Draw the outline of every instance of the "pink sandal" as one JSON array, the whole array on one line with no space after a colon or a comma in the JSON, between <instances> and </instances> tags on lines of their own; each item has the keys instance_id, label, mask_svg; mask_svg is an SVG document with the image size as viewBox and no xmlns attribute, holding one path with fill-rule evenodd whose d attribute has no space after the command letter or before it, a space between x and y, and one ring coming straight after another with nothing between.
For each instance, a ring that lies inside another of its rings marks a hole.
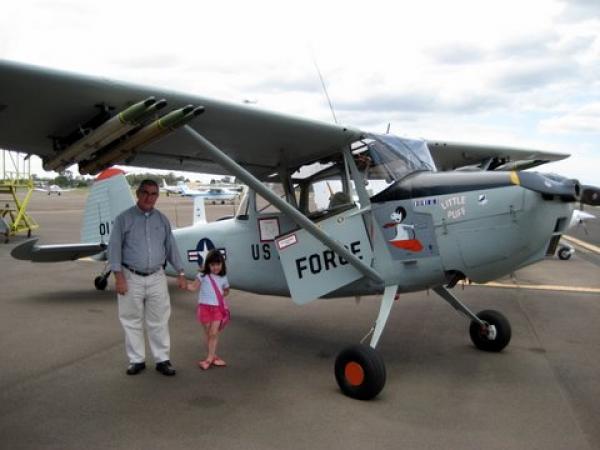
<instances>
[{"instance_id":1,"label":"pink sandal","mask_svg":"<svg viewBox=\"0 0 600 450\"><path fill-rule=\"evenodd\" d=\"M216 355L211 364L217 367L224 367L227 365L225 361L219 357L217 356Z\"/></svg>"},{"instance_id":2,"label":"pink sandal","mask_svg":"<svg viewBox=\"0 0 600 450\"><path fill-rule=\"evenodd\" d=\"M214 360L210 361L212 360L205 359L205 360L198 361L198 366L203 370L208 370L212 364L213 364Z\"/></svg>"}]
</instances>

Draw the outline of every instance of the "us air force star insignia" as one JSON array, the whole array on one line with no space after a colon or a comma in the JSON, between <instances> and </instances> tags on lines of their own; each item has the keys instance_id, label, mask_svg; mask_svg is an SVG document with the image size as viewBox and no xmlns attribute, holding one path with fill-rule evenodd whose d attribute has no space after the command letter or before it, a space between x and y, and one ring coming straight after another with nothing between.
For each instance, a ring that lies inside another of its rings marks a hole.
<instances>
[{"instance_id":1,"label":"us air force star insignia","mask_svg":"<svg viewBox=\"0 0 600 450\"><path fill-rule=\"evenodd\" d=\"M215 246L211 240L207 238L202 238L204 239L199 240L195 250L188 250L188 261L193 262L191 261L197 262L198 266L202 266L206 257L211 250L215 249Z\"/></svg>"}]
</instances>

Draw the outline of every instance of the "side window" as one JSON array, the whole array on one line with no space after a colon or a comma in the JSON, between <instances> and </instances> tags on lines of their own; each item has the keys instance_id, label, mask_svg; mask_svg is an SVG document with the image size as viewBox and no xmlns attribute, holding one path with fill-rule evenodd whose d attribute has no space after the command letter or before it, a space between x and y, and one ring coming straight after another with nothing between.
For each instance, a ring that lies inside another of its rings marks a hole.
<instances>
[{"instance_id":1,"label":"side window","mask_svg":"<svg viewBox=\"0 0 600 450\"><path fill-rule=\"evenodd\" d=\"M280 213L280 210L258 194L256 196L256 209L259 214L267 214ZM285 198L283 187L281 183L266 183L265 185L273 192L277 194L281 198Z\"/></svg>"},{"instance_id":2,"label":"side window","mask_svg":"<svg viewBox=\"0 0 600 450\"><path fill-rule=\"evenodd\" d=\"M316 181L310 184L308 192L308 213L311 214L329 211L340 207L349 205L353 203L350 195L343 190L343 184L340 176L333 176L329 178Z\"/></svg>"}]
</instances>

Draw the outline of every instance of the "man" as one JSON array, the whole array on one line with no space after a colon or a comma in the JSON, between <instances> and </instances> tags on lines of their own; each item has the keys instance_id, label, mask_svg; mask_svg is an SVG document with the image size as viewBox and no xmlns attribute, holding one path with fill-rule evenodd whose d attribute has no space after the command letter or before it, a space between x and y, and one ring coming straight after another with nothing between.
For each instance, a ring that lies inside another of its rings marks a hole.
<instances>
[{"instance_id":1,"label":"man","mask_svg":"<svg viewBox=\"0 0 600 450\"><path fill-rule=\"evenodd\" d=\"M119 317L125 333L126 352L129 359L127 375L136 375L145 369L145 348L143 324L145 319L149 343L156 365L156 370L167 376L173 376L176 372L170 361L170 338L168 324L171 310L170 300L164 268L167 261L178 271L178 287L185 289L186 283L183 267L169 221L164 214L154 208L159 194L159 187L155 181L147 179L142 181L136 192L137 204L117 216L111 233L108 249L110 267L115 277L119 309Z\"/></svg>"}]
</instances>

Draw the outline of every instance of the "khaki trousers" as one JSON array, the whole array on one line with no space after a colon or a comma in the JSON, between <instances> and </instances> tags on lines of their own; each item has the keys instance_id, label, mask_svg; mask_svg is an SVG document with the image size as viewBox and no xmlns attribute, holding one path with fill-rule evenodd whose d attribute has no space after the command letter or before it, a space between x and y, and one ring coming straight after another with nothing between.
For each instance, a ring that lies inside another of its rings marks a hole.
<instances>
[{"instance_id":1,"label":"khaki trousers","mask_svg":"<svg viewBox=\"0 0 600 450\"><path fill-rule=\"evenodd\" d=\"M124 268L123 272L129 289L125 295L118 295L119 317L125 333L126 352L130 363L139 363L145 361L144 322L145 321L149 344L155 362L161 362L170 359L170 338L168 325L171 309L166 277L162 269L154 274L145 277L137 275Z\"/></svg>"}]
</instances>

